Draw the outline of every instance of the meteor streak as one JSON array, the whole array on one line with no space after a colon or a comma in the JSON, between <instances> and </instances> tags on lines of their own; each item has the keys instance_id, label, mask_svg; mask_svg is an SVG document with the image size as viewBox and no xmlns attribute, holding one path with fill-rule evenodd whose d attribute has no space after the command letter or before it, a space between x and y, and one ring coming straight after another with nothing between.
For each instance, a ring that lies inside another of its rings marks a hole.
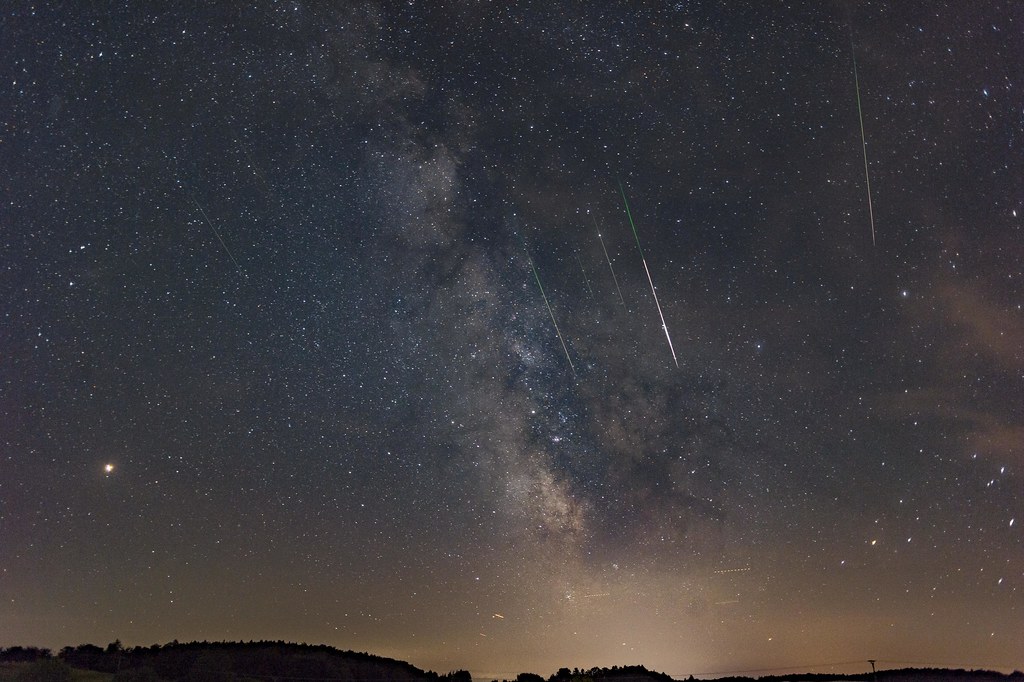
<instances>
[{"instance_id":1,"label":"meteor streak","mask_svg":"<svg viewBox=\"0 0 1024 682\"><path fill-rule=\"evenodd\" d=\"M655 288L640 244L638 235L631 214L623 186L620 181L619 186L623 198L626 211L638 248L652 292L661 321L663 330L666 336L671 353L677 369L679 364L664 316L657 297Z\"/></svg>"},{"instance_id":2,"label":"meteor streak","mask_svg":"<svg viewBox=\"0 0 1024 682\"><path fill-rule=\"evenodd\" d=\"M202 215L205 221L214 233L231 260L242 275L247 276L233 255L219 232L216 228L203 208L188 189L182 185L180 180L176 180L177 185L199 211ZM177 167L173 160L164 152L164 158L170 168L172 165L175 171ZM174 178L178 178L178 173L173 171Z\"/></svg>"},{"instance_id":3,"label":"meteor streak","mask_svg":"<svg viewBox=\"0 0 1024 682\"><path fill-rule=\"evenodd\" d=\"M533 260L527 255L530 265L539 289L548 311L553 325L573 374L574 378L576 377L575 368L567 349L566 345L559 329L551 306L547 298Z\"/></svg>"},{"instance_id":4,"label":"meteor streak","mask_svg":"<svg viewBox=\"0 0 1024 682\"><path fill-rule=\"evenodd\" d=\"M593 290L590 284L586 271L580 258L578 254L574 251L574 255L580 267L587 288L592 298L592 299L596 298Z\"/></svg>"},{"instance_id":5,"label":"meteor streak","mask_svg":"<svg viewBox=\"0 0 1024 682\"><path fill-rule=\"evenodd\" d=\"M625 306L624 298L622 296L618 281L616 276L608 253L606 249L600 229L597 224L596 217L594 217L595 228L597 231L597 235L613 278L618 295L623 306Z\"/></svg>"},{"instance_id":6,"label":"meteor streak","mask_svg":"<svg viewBox=\"0 0 1024 682\"><path fill-rule=\"evenodd\" d=\"M871 194L870 182L868 170L868 158L866 148L866 138L864 128L863 117L860 93L852 23L851 22L850 27L851 53L852 57L856 96L863 156L867 199L872 240L872 246L876 245L876 237Z\"/></svg>"},{"instance_id":7,"label":"meteor streak","mask_svg":"<svg viewBox=\"0 0 1024 682\"><path fill-rule=\"evenodd\" d=\"M192 202L204 217L205 221L210 227L214 233L231 260L239 271L244 275L244 272L218 231L202 207L194 197L189 193L189 197Z\"/></svg>"}]
</instances>

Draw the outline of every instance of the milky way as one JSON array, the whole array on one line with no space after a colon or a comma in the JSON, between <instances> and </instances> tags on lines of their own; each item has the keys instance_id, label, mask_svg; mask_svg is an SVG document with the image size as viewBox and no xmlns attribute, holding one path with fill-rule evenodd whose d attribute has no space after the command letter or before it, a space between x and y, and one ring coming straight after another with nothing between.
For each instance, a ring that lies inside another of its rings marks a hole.
<instances>
[{"instance_id":1,"label":"milky way","mask_svg":"<svg viewBox=\"0 0 1024 682\"><path fill-rule=\"evenodd\" d=\"M1022 288L1024 10L1013 2L735 4L687 1L653 9L611 4L279 3L242 7L132 3L114 8L10 6L0 20L6 118L1 130L3 271L0 517L0 645L272 639L317 643L391 656L442 672L463 667L482 680L581 666L641 664L674 675L774 669L864 672L868 662L1019 669L1024 631Z\"/></svg>"}]
</instances>

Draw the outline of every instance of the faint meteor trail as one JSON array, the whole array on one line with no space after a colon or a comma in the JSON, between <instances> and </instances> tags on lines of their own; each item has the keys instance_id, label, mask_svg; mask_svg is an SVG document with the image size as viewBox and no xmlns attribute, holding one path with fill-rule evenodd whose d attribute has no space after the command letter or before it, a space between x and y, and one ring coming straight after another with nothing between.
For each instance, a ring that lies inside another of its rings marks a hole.
<instances>
[{"instance_id":1,"label":"faint meteor trail","mask_svg":"<svg viewBox=\"0 0 1024 682\"><path fill-rule=\"evenodd\" d=\"M627 214L638 248L650 285L659 315L661 319L662 327L667 339L673 359L677 368L679 367L678 361L665 319L657 297L656 292L639 240L638 235L631 214L623 186L620 181L619 185Z\"/></svg>"},{"instance_id":2,"label":"faint meteor trail","mask_svg":"<svg viewBox=\"0 0 1024 682\"><path fill-rule=\"evenodd\" d=\"M595 228L597 231L597 235L613 278L618 295L623 306L626 306L622 295L621 290L606 248L603 239L600 229L597 224L596 217L594 217Z\"/></svg>"},{"instance_id":3,"label":"faint meteor trail","mask_svg":"<svg viewBox=\"0 0 1024 682\"><path fill-rule=\"evenodd\" d=\"M200 212L206 222L214 233L218 240L229 257L240 273L246 278L247 275L238 262L203 208L188 189L184 186L178 178L177 165L171 157L169 157L165 151L163 155L168 165L168 169L174 178L177 186Z\"/></svg>"},{"instance_id":4,"label":"faint meteor trail","mask_svg":"<svg viewBox=\"0 0 1024 682\"><path fill-rule=\"evenodd\" d=\"M189 196L190 199L203 216L205 221L211 228L221 244L225 251L240 273L245 274L243 270L239 264L216 228L202 207L194 197L190 193Z\"/></svg>"},{"instance_id":5,"label":"faint meteor trail","mask_svg":"<svg viewBox=\"0 0 1024 682\"><path fill-rule=\"evenodd\" d=\"M586 272L582 262L578 254L574 251L574 255L578 263L582 273L587 288L592 298L592 299L596 299L594 292L590 284L589 279Z\"/></svg>"},{"instance_id":6,"label":"faint meteor trail","mask_svg":"<svg viewBox=\"0 0 1024 682\"><path fill-rule=\"evenodd\" d=\"M527 254L528 259L537 284L550 316L553 325L573 374L574 378L576 377L575 367L568 352L566 345L559 329L551 306L547 298L545 293L535 265L531 257Z\"/></svg>"},{"instance_id":7,"label":"faint meteor trail","mask_svg":"<svg viewBox=\"0 0 1024 682\"><path fill-rule=\"evenodd\" d=\"M850 30L851 52L852 57L855 82L855 87L863 155L867 200L871 230L872 243L874 247L876 244L876 237L869 175L868 168L868 158L866 148L866 139L864 127L857 66L852 23L850 23Z\"/></svg>"}]
</instances>

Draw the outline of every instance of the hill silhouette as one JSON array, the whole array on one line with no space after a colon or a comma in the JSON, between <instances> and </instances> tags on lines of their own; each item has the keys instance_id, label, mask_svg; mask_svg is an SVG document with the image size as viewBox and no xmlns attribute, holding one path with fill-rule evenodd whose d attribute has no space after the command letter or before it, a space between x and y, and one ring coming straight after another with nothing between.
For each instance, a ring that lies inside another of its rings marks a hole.
<instances>
[{"instance_id":1,"label":"hill silhouette","mask_svg":"<svg viewBox=\"0 0 1024 682\"><path fill-rule=\"evenodd\" d=\"M71 667L112 674L111 682L266 682L270 681L395 682L473 682L469 672L459 671L442 674L422 670L408 663L362 652L343 651L327 646L264 641L258 642L194 642L124 648L118 640L104 648L91 644L63 647L56 658ZM0 652L0 660L23 662L33 660L43 662L53 659L50 651L32 647L13 647ZM40 673L47 671L44 679L23 682L48 682L53 670L40 666Z\"/></svg>"},{"instance_id":2,"label":"hill silhouette","mask_svg":"<svg viewBox=\"0 0 1024 682\"><path fill-rule=\"evenodd\" d=\"M344 651L325 645L296 644L281 641L237 642L173 642L163 645L125 647L116 640L105 647L88 644L64 647L55 657L49 649L18 646L0 649L0 682L474 682L469 672L462 670L441 674L420 669L410 663L362 652ZM731 676L715 678L721 682L1024 682L1024 673L1018 671L1008 674L985 670L918 668L902 668L848 675L813 673L760 676ZM676 682L668 675L635 665L609 668L572 669L562 668L548 678L532 673L520 673L513 682ZM697 682L691 675L687 682Z\"/></svg>"}]
</instances>

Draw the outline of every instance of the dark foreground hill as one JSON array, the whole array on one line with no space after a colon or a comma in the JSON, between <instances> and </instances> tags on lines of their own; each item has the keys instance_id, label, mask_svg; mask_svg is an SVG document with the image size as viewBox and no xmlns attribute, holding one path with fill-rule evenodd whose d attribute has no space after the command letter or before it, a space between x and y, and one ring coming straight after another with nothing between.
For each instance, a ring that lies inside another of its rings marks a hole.
<instances>
[{"instance_id":1,"label":"dark foreground hill","mask_svg":"<svg viewBox=\"0 0 1024 682\"><path fill-rule=\"evenodd\" d=\"M324 645L295 644L282 642L202 642L180 643L176 641L169 644L126 648L116 641L103 648L89 644L63 648L55 658L49 650L32 647L0 648L0 682L473 682L469 672L459 671L442 674L422 670L406 662L359 652L343 651ZM754 677L721 677L717 682L1024 682L1024 673L1017 671L1011 674L982 670L906 668L851 675L819 674L811 673ZM562 668L548 678L530 673L521 673L514 682L675 682L671 676L638 666L574 669Z\"/></svg>"},{"instance_id":2,"label":"dark foreground hill","mask_svg":"<svg viewBox=\"0 0 1024 682\"><path fill-rule=\"evenodd\" d=\"M364 653L338 650L328 646L269 642L232 643L228 642L202 642L180 643L175 641L170 644L125 648L117 641L104 648L89 644L63 648L56 658L68 666L112 675L110 682L290 682L302 680L308 682L473 682L470 674L464 670L440 675L431 671L425 671L405 662ZM73 682L53 678L58 668L42 664L53 661L45 650L20 647L13 647L0 653L2 659L24 661L39 658L37 667L42 679L23 679L23 682ZM30 674L26 669L23 678Z\"/></svg>"}]
</instances>

